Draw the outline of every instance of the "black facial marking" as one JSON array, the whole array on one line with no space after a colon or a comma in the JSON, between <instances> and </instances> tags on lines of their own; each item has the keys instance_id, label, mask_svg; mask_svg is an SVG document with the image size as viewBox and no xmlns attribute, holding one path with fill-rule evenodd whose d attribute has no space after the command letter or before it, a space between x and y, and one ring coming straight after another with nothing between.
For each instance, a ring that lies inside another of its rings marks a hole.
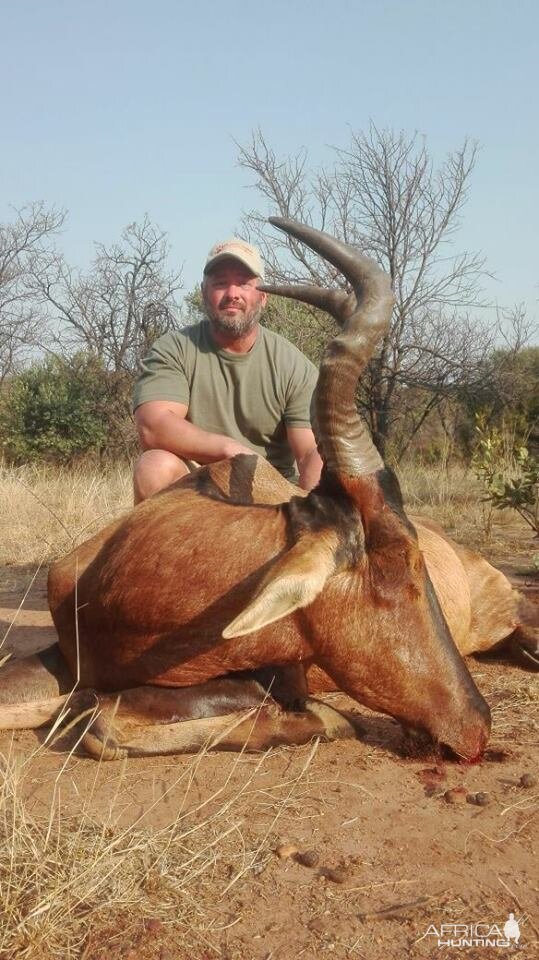
<instances>
[{"instance_id":1,"label":"black facial marking","mask_svg":"<svg viewBox=\"0 0 539 960\"><path fill-rule=\"evenodd\" d=\"M406 515L404 508L402 493L399 481L394 471L390 468L386 466L376 473L377 481L384 497L386 503L399 518L402 523L413 538L417 541L417 535L415 529Z\"/></svg>"},{"instance_id":2,"label":"black facial marking","mask_svg":"<svg viewBox=\"0 0 539 960\"><path fill-rule=\"evenodd\" d=\"M293 536L297 541L304 532L316 533L331 529L337 533L339 543L335 558L337 567L356 566L364 553L364 536L360 513L353 501L340 486L334 477L329 477L323 475L320 485L305 498L295 496L285 507L288 513ZM339 489L333 489L337 483Z\"/></svg>"}]
</instances>

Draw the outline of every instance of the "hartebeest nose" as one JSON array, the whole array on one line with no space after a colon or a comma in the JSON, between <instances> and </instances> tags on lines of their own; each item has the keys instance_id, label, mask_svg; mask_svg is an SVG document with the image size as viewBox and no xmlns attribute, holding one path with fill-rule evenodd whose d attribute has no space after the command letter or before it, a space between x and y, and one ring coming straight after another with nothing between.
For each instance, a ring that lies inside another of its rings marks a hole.
<instances>
[{"instance_id":1,"label":"hartebeest nose","mask_svg":"<svg viewBox=\"0 0 539 960\"><path fill-rule=\"evenodd\" d=\"M456 699L451 710L443 710L438 714L439 722L430 723L430 731L437 741L447 747L458 757L469 762L475 762L481 758L489 738L491 723L491 716L489 706L477 689L470 678L470 684L463 697Z\"/></svg>"}]
</instances>

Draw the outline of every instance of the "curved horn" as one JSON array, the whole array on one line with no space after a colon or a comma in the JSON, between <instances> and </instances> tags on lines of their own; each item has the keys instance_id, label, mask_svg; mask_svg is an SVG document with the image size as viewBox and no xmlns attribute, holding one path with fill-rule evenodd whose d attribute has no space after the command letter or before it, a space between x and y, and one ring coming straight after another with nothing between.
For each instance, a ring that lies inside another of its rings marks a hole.
<instances>
[{"instance_id":1,"label":"curved horn","mask_svg":"<svg viewBox=\"0 0 539 960\"><path fill-rule=\"evenodd\" d=\"M322 360L314 398L315 430L321 455L328 469L336 475L356 476L375 472L383 467L383 461L358 413L355 398L357 383L376 346L388 328L394 301L389 278L373 261L334 237L289 219L270 217L268 222L304 243L336 267L349 281L354 291L349 295L338 289L326 290L315 286L259 285L260 290L304 301L327 311L342 325L342 331L329 343Z\"/></svg>"}]
</instances>

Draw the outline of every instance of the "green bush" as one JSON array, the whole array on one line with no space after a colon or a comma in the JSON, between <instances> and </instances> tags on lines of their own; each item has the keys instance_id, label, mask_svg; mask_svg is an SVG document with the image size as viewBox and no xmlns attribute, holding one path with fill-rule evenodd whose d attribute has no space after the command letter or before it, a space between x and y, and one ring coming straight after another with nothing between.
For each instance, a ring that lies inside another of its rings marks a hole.
<instances>
[{"instance_id":1,"label":"green bush","mask_svg":"<svg viewBox=\"0 0 539 960\"><path fill-rule=\"evenodd\" d=\"M80 353L66 361L56 356L33 365L14 378L9 384L0 404L0 431L2 448L7 458L18 463L40 459L67 463L89 453L100 454L107 444L107 410L109 399L109 388L106 372L97 359L86 353Z\"/></svg>"},{"instance_id":2,"label":"green bush","mask_svg":"<svg viewBox=\"0 0 539 960\"><path fill-rule=\"evenodd\" d=\"M525 445L514 440L509 446L502 429L488 426L485 415L477 414L476 419L476 430L477 444L472 463L474 471L483 484L485 491L485 500L498 510L514 509L531 528L535 534L539 536L539 461L531 455Z\"/></svg>"}]
</instances>

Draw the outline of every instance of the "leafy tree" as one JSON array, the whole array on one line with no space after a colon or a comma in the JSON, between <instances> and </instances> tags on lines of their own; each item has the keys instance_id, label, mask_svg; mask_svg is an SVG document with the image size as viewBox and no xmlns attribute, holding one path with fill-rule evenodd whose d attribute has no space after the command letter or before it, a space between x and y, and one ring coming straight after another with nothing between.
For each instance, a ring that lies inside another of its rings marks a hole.
<instances>
[{"instance_id":1,"label":"leafy tree","mask_svg":"<svg viewBox=\"0 0 539 960\"><path fill-rule=\"evenodd\" d=\"M463 384L457 391L459 406L455 432L460 446L464 453L469 456L475 448L477 440L477 425L478 419L484 427L511 432L519 443L529 446L532 452L539 449L539 347L530 347L518 349L495 349L484 361L485 375L474 391Z\"/></svg>"},{"instance_id":2,"label":"leafy tree","mask_svg":"<svg viewBox=\"0 0 539 960\"><path fill-rule=\"evenodd\" d=\"M490 362L491 376L490 380L492 397L490 405L494 416L498 417L509 409L522 420L524 431L528 433L537 431L539 416L539 346L528 346L518 351L498 350L493 353Z\"/></svg>"}]
</instances>

